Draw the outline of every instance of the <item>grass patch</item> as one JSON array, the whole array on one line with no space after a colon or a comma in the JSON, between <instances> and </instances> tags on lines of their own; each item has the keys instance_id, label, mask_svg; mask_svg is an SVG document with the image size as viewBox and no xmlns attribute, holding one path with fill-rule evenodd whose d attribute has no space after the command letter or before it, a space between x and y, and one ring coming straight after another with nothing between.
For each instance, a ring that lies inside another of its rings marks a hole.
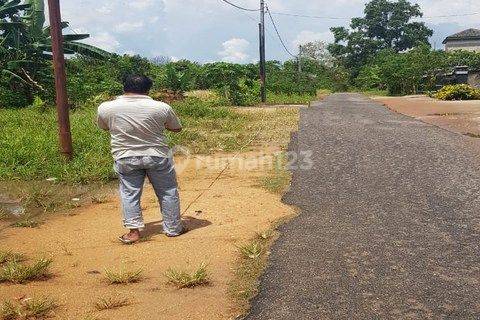
<instances>
[{"instance_id":1,"label":"grass patch","mask_svg":"<svg viewBox=\"0 0 480 320\"><path fill-rule=\"evenodd\" d=\"M378 96L381 97L385 97L390 95L387 90L371 89L367 90L364 90L360 92L362 93L368 97L374 97Z\"/></svg>"},{"instance_id":2,"label":"grass patch","mask_svg":"<svg viewBox=\"0 0 480 320\"><path fill-rule=\"evenodd\" d=\"M95 122L96 108L77 109L71 113L71 121L75 155L72 161L66 162L59 156L55 112L52 108L43 113L31 108L17 109L0 109L0 157L4 163L0 167L0 180L43 180L54 177L58 182L79 183L88 183L96 181L109 181L115 177L112 169L113 161L110 153L109 134L98 129ZM289 135L288 125L296 126L298 110L281 110L277 112L269 112L262 110L248 112L222 106L214 101L202 101L197 98L188 98L183 101L171 104L182 120L185 129L179 134L168 134L170 145L179 145L187 147L194 153L210 153L216 151L232 152L238 149L251 139L253 131L263 128L262 134L256 142L264 144L283 139L285 135ZM44 208L50 208L52 204L44 203L40 191L29 199ZM302 101L291 101L305 103L306 99Z\"/></svg>"},{"instance_id":3,"label":"grass patch","mask_svg":"<svg viewBox=\"0 0 480 320\"><path fill-rule=\"evenodd\" d=\"M139 269L135 270L130 270L122 269L118 271L115 271L107 269L105 271L105 277L109 284L125 284L136 283L141 281L143 277L143 270Z\"/></svg>"},{"instance_id":4,"label":"grass patch","mask_svg":"<svg viewBox=\"0 0 480 320\"><path fill-rule=\"evenodd\" d=\"M267 92L267 104L274 105L287 105L291 104L296 105L305 105L316 99L316 95L304 94L289 94L279 93Z\"/></svg>"},{"instance_id":5,"label":"grass patch","mask_svg":"<svg viewBox=\"0 0 480 320\"><path fill-rule=\"evenodd\" d=\"M286 155L283 153L276 156L276 158L273 169L265 176L260 178L260 185L271 193L282 194L288 189L291 179L291 173L287 170L286 165L287 162Z\"/></svg>"},{"instance_id":6,"label":"grass patch","mask_svg":"<svg viewBox=\"0 0 480 320\"><path fill-rule=\"evenodd\" d=\"M57 307L57 305L54 300L47 298L32 298L30 299L25 299L18 303L15 303L8 301L3 302L0 308L0 319L4 320L27 319L43 319L52 315L52 311Z\"/></svg>"},{"instance_id":7,"label":"grass patch","mask_svg":"<svg viewBox=\"0 0 480 320\"><path fill-rule=\"evenodd\" d=\"M2 265L6 263L19 262L25 261L25 257L23 254L10 251L11 250L3 251L5 250L0 250L0 265Z\"/></svg>"},{"instance_id":8,"label":"grass patch","mask_svg":"<svg viewBox=\"0 0 480 320\"><path fill-rule=\"evenodd\" d=\"M238 248L243 257L244 257L248 259L256 259L260 257L262 253L263 249L263 248L260 242L255 241L249 244L243 245L239 247Z\"/></svg>"},{"instance_id":9,"label":"grass patch","mask_svg":"<svg viewBox=\"0 0 480 320\"><path fill-rule=\"evenodd\" d=\"M271 230L256 234L257 235L250 244L243 246L246 250L240 250L239 262L238 261L234 279L230 284L229 292L232 297L237 303L239 309L239 313L243 314L249 310L249 303L252 298L258 294L259 277L262 273L266 265L267 261L268 253L265 249L270 247L275 238L275 232Z\"/></svg>"},{"instance_id":10,"label":"grass patch","mask_svg":"<svg viewBox=\"0 0 480 320\"><path fill-rule=\"evenodd\" d=\"M30 265L24 264L18 261L11 261L4 264L0 270L0 282L8 282L12 283L21 284L31 281L42 280L49 276L49 270L52 260L50 259L39 259L34 263Z\"/></svg>"},{"instance_id":11,"label":"grass patch","mask_svg":"<svg viewBox=\"0 0 480 320\"><path fill-rule=\"evenodd\" d=\"M12 215L8 212L5 210L1 208L0 209L0 221L5 221L11 219Z\"/></svg>"},{"instance_id":12,"label":"grass patch","mask_svg":"<svg viewBox=\"0 0 480 320\"><path fill-rule=\"evenodd\" d=\"M31 108L23 109L0 109L0 134L3 138L0 143L0 156L5 163L0 168L0 180L21 179L27 180L36 179L45 179L54 177L61 181L85 183L95 181L107 181L114 178L114 173L112 169L113 161L110 153L109 134L98 129L95 122L96 116L96 108L86 108L73 111L71 115L72 132L75 152L74 159L69 162L64 161L58 154L57 130L54 109L41 113ZM229 108L219 106L212 102L206 102L193 98L189 98L182 102L177 102L172 105L181 118L186 130L177 135L169 134L172 145L178 144L189 147L196 152L207 152L212 149L227 148L233 144L232 133L245 127L248 122L247 118L237 114ZM216 136L208 134L213 128Z\"/></svg>"},{"instance_id":13,"label":"grass patch","mask_svg":"<svg viewBox=\"0 0 480 320\"><path fill-rule=\"evenodd\" d=\"M40 223L35 219L30 217L30 216L27 216L23 217L19 220L11 224L12 227L19 228L34 228L38 227Z\"/></svg>"},{"instance_id":14,"label":"grass patch","mask_svg":"<svg viewBox=\"0 0 480 320\"><path fill-rule=\"evenodd\" d=\"M54 211L58 208L61 203L57 198L56 194L58 190L54 190L54 187L47 185L33 184L31 187L23 191L21 198L21 202L24 207L31 208L36 208L40 209L44 213Z\"/></svg>"},{"instance_id":15,"label":"grass patch","mask_svg":"<svg viewBox=\"0 0 480 320\"><path fill-rule=\"evenodd\" d=\"M165 275L167 278L169 283L175 286L180 289L185 288L194 288L194 287L206 285L210 283L208 276L207 269L207 265L203 262L194 272L190 273L186 271L182 270L178 270L173 268L168 269Z\"/></svg>"},{"instance_id":16,"label":"grass patch","mask_svg":"<svg viewBox=\"0 0 480 320\"><path fill-rule=\"evenodd\" d=\"M130 305L130 301L126 298L112 297L108 297L106 298L101 298L96 301L94 305L95 309L99 311L116 309Z\"/></svg>"}]
</instances>

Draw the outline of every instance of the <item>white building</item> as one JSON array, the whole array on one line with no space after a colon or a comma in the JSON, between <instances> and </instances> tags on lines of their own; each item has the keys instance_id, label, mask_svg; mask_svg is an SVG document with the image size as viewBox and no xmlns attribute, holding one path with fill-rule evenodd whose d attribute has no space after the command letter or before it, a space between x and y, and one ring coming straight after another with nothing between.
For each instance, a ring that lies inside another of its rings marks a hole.
<instances>
[{"instance_id":1,"label":"white building","mask_svg":"<svg viewBox=\"0 0 480 320\"><path fill-rule=\"evenodd\" d=\"M480 52L480 29L468 29L461 32L452 35L447 37L443 42L446 52L457 50L465 50L469 51Z\"/></svg>"}]
</instances>

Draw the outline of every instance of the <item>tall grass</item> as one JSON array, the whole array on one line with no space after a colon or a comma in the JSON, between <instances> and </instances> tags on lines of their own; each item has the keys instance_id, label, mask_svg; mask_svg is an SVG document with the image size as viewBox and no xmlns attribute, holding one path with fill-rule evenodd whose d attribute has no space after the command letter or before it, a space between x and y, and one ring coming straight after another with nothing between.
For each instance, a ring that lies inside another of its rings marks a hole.
<instances>
[{"instance_id":1,"label":"tall grass","mask_svg":"<svg viewBox=\"0 0 480 320\"><path fill-rule=\"evenodd\" d=\"M71 162L64 161L58 154L57 126L55 113L53 109L42 112L34 108L12 110L0 109L0 157L3 163L0 167L0 180L18 179L33 180L55 177L60 181L77 182L106 181L113 178L113 161L110 155L109 134L100 130L96 127L96 108L86 108L73 111L71 115L72 132L75 156ZM198 99L189 99L173 105L183 122L185 130L177 135L169 135L172 144L179 144L192 148L194 152L207 152L218 149L233 150L235 139L239 137L233 133L244 127L248 120L227 108L218 106L211 102L203 102ZM212 132L218 133L212 136Z\"/></svg>"},{"instance_id":2,"label":"tall grass","mask_svg":"<svg viewBox=\"0 0 480 320\"><path fill-rule=\"evenodd\" d=\"M98 181L107 181L114 178L112 158L110 154L109 134L98 129L96 123L96 108L92 106L74 110L71 114L72 133L74 144L74 159L70 162L66 162L59 156L56 118L54 109L49 108L44 113L35 108L15 109L0 109L0 157L2 161L0 168L0 181L13 179L30 180L42 180L48 178L57 178L59 182L76 183L88 183ZM253 134L259 130L261 134L255 143L271 143L289 135L289 131L284 129L287 124L294 127L297 120L297 111L293 109L264 110L246 111L222 106L220 99L201 100L197 98L187 98L186 100L172 104L182 121L185 130L178 134L167 134L170 144L186 147L193 153L202 154L218 151L232 152L237 150L251 140Z\"/></svg>"},{"instance_id":3,"label":"tall grass","mask_svg":"<svg viewBox=\"0 0 480 320\"><path fill-rule=\"evenodd\" d=\"M111 169L112 161L109 155L109 143L107 134L98 130L95 125L95 110L80 110L72 113L71 120L75 154L74 159L68 163L59 157L58 152L56 118L53 109L42 113L32 108L16 110L0 110L0 134L2 138L0 142L0 156L4 164L0 167L0 179L43 179L51 177L56 177L62 180L81 182L93 179L107 179L112 176Z\"/></svg>"},{"instance_id":4,"label":"tall grass","mask_svg":"<svg viewBox=\"0 0 480 320\"><path fill-rule=\"evenodd\" d=\"M290 94L278 93L268 92L267 97L267 104L276 105L274 104L281 105L287 105L291 104L296 105L305 105L312 101L316 99L315 95L311 95L307 93L301 94Z\"/></svg>"}]
</instances>

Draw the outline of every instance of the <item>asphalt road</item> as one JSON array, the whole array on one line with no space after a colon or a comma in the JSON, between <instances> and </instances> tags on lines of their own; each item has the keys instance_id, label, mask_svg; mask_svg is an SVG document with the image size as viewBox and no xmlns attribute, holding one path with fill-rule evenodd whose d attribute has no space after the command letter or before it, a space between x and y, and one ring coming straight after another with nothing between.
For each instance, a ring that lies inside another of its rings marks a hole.
<instances>
[{"instance_id":1,"label":"asphalt road","mask_svg":"<svg viewBox=\"0 0 480 320\"><path fill-rule=\"evenodd\" d=\"M269 266L261 281L261 293L253 302L251 313L245 318L254 320L271 319L480 319L480 159L474 138L462 136L390 111L365 97L357 94L335 94L301 112L299 132L292 137L291 150L302 155L293 177L291 190L284 198L285 202L300 207L300 215L280 228L282 235L273 247ZM312 168L308 168L308 152L311 152Z\"/></svg>"}]
</instances>

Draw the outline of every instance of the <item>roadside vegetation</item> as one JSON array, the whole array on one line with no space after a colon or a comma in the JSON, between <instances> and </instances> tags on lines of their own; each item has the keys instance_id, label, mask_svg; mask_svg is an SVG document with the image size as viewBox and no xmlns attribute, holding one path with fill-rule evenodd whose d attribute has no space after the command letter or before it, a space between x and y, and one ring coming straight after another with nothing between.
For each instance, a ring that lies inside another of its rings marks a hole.
<instances>
[{"instance_id":1,"label":"roadside vegetation","mask_svg":"<svg viewBox=\"0 0 480 320\"><path fill-rule=\"evenodd\" d=\"M97 300L94 304L95 309L99 311L116 309L124 307L130 305L131 303L127 298L115 297L104 297L106 298L101 298Z\"/></svg>"},{"instance_id":2,"label":"roadside vegetation","mask_svg":"<svg viewBox=\"0 0 480 320\"><path fill-rule=\"evenodd\" d=\"M18 284L23 284L30 281L34 281L43 280L49 277L50 275L49 269L52 262L52 259L40 259L31 264L26 264L23 262L16 260L8 261L0 266L0 283L5 282L13 283Z\"/></svg>"},{"instance_id":3,"label":"roadside vegetation","mask_svg":"<svg viewBox=\"0 0 480 320\"><path fill-rule=\"evenodd\" d=\"M275 159L273 168L267 173L264 177L260 178L260 185L264 188L273 193L279 194L281 195L286 192L290 184L291 178L291 172L288 171L287 164L287 157L284 153L280 153Z\"/></svg>"},{"instance_id":4,"label":"roadside vegetation","mask_svg":"<svg viewBox=\"0 0 480 320\"><path fill-rule=\"evenodd\" d=\"M235 276L230 285L229 292L236 303L238 315L242 315L248 311L250 302L258 293L259 287L259 278L266 266L269 254L268 250L276 239L277 233L272 229L258 234L251 242L242 245L238 247L239 256L236 268L234 272Z\"/></svg>"},{"instance_id":5,"label":"roadside vegetation","mask_svg":"<svg viewBox=\"0 0 480 320\"><path fill-rule=\"evenodd\" d=\"M210 282L207 270L207 263L201 263L199 267L195 270L191 272L174 268L170 268L166 271L165 276L168 280L168 283L175 286L179 289L189 288L193 288L198 286L202 286L210 284Z\"/></svg>"},{"instance_id":6,"label":"roadside vegetation","mask_svg":"<svg viewBox=\"0 0 480 320\"><path fill-rule=\"evenodd\" d=\"M54 309L58 307L56 303L53 299L42 297L44 298L26 298L20 301L4 301L0 306L0 319L5 320L10 320L39 319L43 319L47 318L52 315Z\"/></svg>"},{"instance_id":7,"label":"roadside vegetation","mask_svg":"<svg viewBox=\"0 0 480 320\"><path fill-rule=\"evenodd\" d=\"M107 269L105 271L105 277L109 284L125 284L136 283L141 281L143 277L143 270L141 269L132 270L128 270L123 267L123 268L118 271Z\"/></svg>"},{"instance_id":8,"label":"roadside vegetation","mask_svg":"<svg viewBox=\"0 0 480 320\"><path fill-rule=\"evenodd\" d=\"M457 85L449 85L445 86L437 92L431 95L435 98L442 100L475 100L480 99L480 89L475 88L470 86L466 84L459 84Z\"/></svg>"}]
</instances>

